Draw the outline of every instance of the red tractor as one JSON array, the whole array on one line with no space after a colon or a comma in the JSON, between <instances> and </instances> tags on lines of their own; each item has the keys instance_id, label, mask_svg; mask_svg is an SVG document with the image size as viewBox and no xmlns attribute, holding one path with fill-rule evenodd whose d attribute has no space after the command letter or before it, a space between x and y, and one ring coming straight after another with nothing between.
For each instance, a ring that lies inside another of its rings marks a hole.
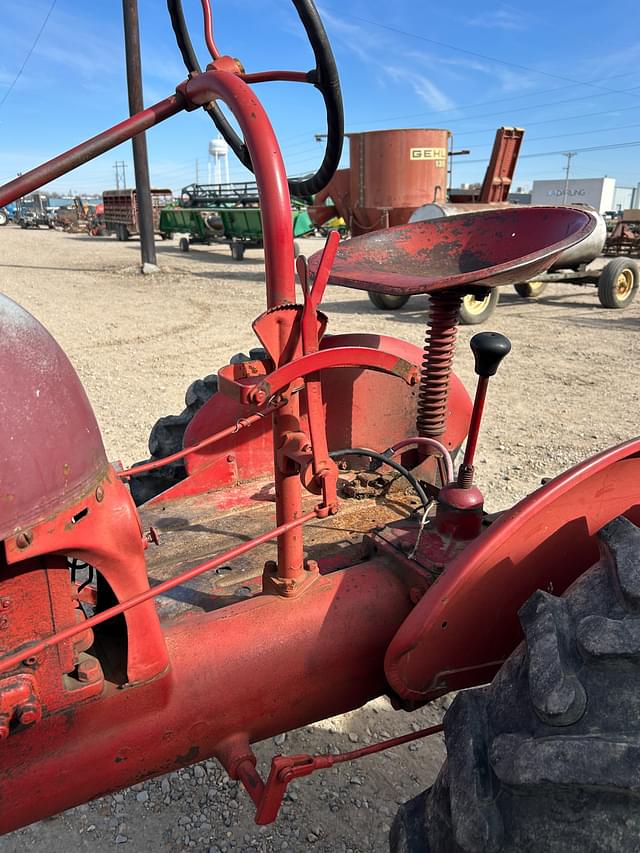
<instances>
[{"instance_id":1,"label":"red tractor","mask_svg":"<svg viewBox=\"0 0 640 853\"><path fill-rule=\"evenodd\" d=\"M258 775L252 743L389 695L398 712L409 712L448 692L471 687L455 699L443 723L449 758L433 788L401 809L390 833L396 851L636 851L640 826L638 791L640 621L640 439L606 451L548 482L511 509L488 516L474 478L474 457L488 381L511 346L503 336L485 332L472 339L478 383L474 404L451 369L459 305L465 293L534 278L559 253L588 236L596 223L589 212L567 208L522 208L406 225L338 244L332 235L319 257L296 262L303 300L297 302L289 194L310 195L327 183L338 163L342 140L341 95L333 56L312 0L293 0L317 58L313 71L246 73L237 60L220 54L206 26L212 61L202 73L191 47L179 0L168 0L172 21L189 74L175 94L0 188L0 207L182 110L206 109L244 163L256 173L264 225L267 308L252 324L261 347L207 379L209 396L186 423L178 451L125 471L109 465L87 396L63 351L36 320L5 296L0 299L2 403L0 734L2 743L0 831L6 832L95 797L214 755L245 787L261 824L275 820L287 786L299 776L441 730L439 726L341 755L277 755L267 779ZM281 79L313 83L325 99L328 122L327 150L317 175L289 185L271 126L250 84ZM424 350L385 335L328 335L320 303L328 280L389 294L430 294ZM164 466L174 466L171 485L136 508L128 483ZM225 101L245 136L237 137L215 102ZM457 474L452 460L467 439Z\"/></svg>"}]
</instances>

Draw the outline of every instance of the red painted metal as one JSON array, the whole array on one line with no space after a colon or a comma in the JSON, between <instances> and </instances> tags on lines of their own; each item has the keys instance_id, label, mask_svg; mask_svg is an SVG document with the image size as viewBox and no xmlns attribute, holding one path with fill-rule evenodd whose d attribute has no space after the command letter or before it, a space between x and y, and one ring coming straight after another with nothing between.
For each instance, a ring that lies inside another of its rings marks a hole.
<instances>
[{"instance_id":1,"label":"red painted metal","mask_svg":"<svg viewBox=\"0 0 640 853\"><path fill-rule=\"evenodd\" d=\"M382 350L363 347L336 347L307 355L286 364L267 374L265 378L255 384L248 385L234 379L235 365L228 365L218 372L220 391L235 399L242 404L262 405L297 380L322 370L343 367L357 367L383 371L403 379L409 385L415 385L417 381L417 371L414 365ZM256 371L255 376L259 379L260 375L257 371L267 372L263 362L253 362L251 369Z\"/></svg>"},{"instance_id":2,"label":"red painted metal","mask_svg":"<svg viewBox=\"0 0 640 853\"><path fill-rule=\"evenodd\" d=\"M465 453L463 463L463 468L472 468L476 452L481 422L485 404L489 381L488 377L479 377L475 395L471 421L465 449Z\"/></svg>"},{"instance_id":3,"label":"red painted metal","mask_svg":"<svg viewBox=\"0 0 640 853\"><path fill-rule=\"evenodd\" d=\"M449 293L436 293L430 300L421 374L416 423L419 435L423 437L438 438L445 432L450 381L457 334L458 316L462 298L458 292Z\"/></svg>"},{"instance_id":4,"label":"red painted metal","mask_svg":"<svg viewBox=\"0 0 640 853\"><path fill-rule=\"evenodd\" d=\"M507 127L502 127L497 130L490 160L484 179L478 200L481 203L502 203L507 202L525 130L521 128Z\"/></svg>"},{"instance_id":5,"label":"red painted metal","mask_svg":"<svg viewBox=\"0 0 640 853\"><path fill-rule=\"evenodd\" d=\"M376 229L405 224L413 210L426 202L446 199L449 130L439 129L395 129L350 134L350 197L353 205L346 219L351 232L355 236L368 233Z\"/></svg>"},{"instance_id":6,"label":"red painted metal","mask_svg":"<svg viewBox=\"0 0 640 853\"><path fill-rule=\"evenodd\" d=\"M201 4L203 12L204 24L204 33L206 45L213 60L219 59L221 55L215 43L213 35L213 19L210 0L201 0Z\"/></svg>"},{"instance_id":7,"label":"red painted metal","mask_svg":"<svg viewBox=\"0 0 640 853\"><path fill-rule=\"evenodd\" d=\"M417 390L391 375L357 368L343 368L321 372L329 450L360 446L383 450L388 444L390 435L399 438L409 438L415 434ZM273 465L272 439L268 423L262 420L213 445L203 446L186 457L185 461L188 477L156 499L156 503L164 503L189 494L195 494L269 476ZM206 442L208 437L223 430L235 430L238 420L249 415L252 410L221 394L217 394L196 413L185 434L185 446ZM379 348L419 368L423 351L414 345L392 337L370 334L326 335L320 343L321 349L340 347L358 347ZM448 450L459 447L467 433L471 410L471 401L459 378L452 373L445 433L441 439ZM368 417L372 399L377 401L378 418ZM302 431L308 430L303 400ZM402 461L408 461L413 451L403 451Z\"/></svg>"},{"instance_id":8,"label":"red painted metal","mask_svg":"<svg viewBox=\"0 0 640 853\"><path fill-rule=\"evenodd\" d=\"M5 539L44 520L61 507L71 505L105 476L107 462L98 426L84 390L71 364L57 343L35 318L7 297L0 294L0 362L3 366L3 378L0 390L0 464L2 472L0 491L0 539Z\"/></svg>"},{"instance_id":9,"label":"red painted metal","mask_svg":"<svg viewBox=\"0 0 640 853\"><path fill-rule=\"evenodd\" d=\"M342 336L321 340L325 320L317 319L332 243L323 264L312 258L317 283L310 289L301 263L306 305L294 307L293 242L287 179L273 129L245 80L302 79L297 71L242 76L236 59L219 56L207 72L180 84L177 94L1 188L0 205L31 190L178 111L222 99L238 119L255 169L263 215L268 309L280 312L280 319L264 315L255 324L268 339L270 363L256 361L222 373L221 382L237 399L216 394L187 429L186 478L181 495L231 487L205 496L221 512L244 502L275 501L276 527L193 566L150 589L144 554L149 543L125 485L105 461L95 422L68 362L19 308L8 326L13 345L0 361L23 368L14 399L34 392L4 445L17 433L24 453L11 464L29 466L31 452L43 471L30 468L24 485L11 468L16 493L25 504L16 518L6 516L0 602L3 632L0 671L0 737L4 737L0 798L11 806L0 813L0 831L6 831L116 789L212 755L245 784L260 807L260 820L271 816L288 778L324 762L324 757L276 759L272 788L258 777L250 743L360 705L392 689L408 701L422 701L487 679L520 638L515 609L538 585L560 591L594 559L594 532L621 511L639 520L640 439L596 457L533 494L468 543L484 523L479 502L455 505L454 487L444 488L434 521L406 520L369 536L352 560L332 554L324 565L303 561L301 525L336 510L334 472L327 460L329 447L385 446L414 434L419 356L415 347L383 336ZM437 434L445 448L459 447L467 431L470 399L450 370L454 335L452 307L468 287L499 285L530 278L594 230L591 214L564 208L497 211L392 229L340 247L331 282L388 293L430 293L446 317L430 334L421 398L422 433ZM192 609L178 619L161 621L152 599L278 536L278 563L265 563L260 593L243 602L216 601L213 613ZM69 583L67 556L96 566L95 616L84 619L77 584ZM264 419L249 406L286 392L268 433ZM37 457L44 422L58 443L50 459ZM301 484L322 493L324 504L302 513ZM274 470L275 493L268 482L236 484ZM433 457L422 464L419 475L435 481ZM207 24L207 43L215 56L212 27Z\"/></svg>"},{"instance_id":10,"label":"red painted metal","mask_svg":"<svg viewBox=\"0 0 640 853\"><path fill-rule=\"evenodd\" d=\"M279 70L279 71L260 72L248 73L239 75L242 80L248 84L253 84L265 82L275 82L277 81L307 83L311 82L309 72L304 72Z\"/></svg>"},{"instance_id":11,"label":"red painted metal","mask_svg":"<svg viewBox=\"0 0 640 853\"><path fill-rule=\"evenodd\" d=\"M227 103L238 121L249 150L259 190L264 242L267 303L269 308L295 301L293 237L290 200L285 170L280 151L273 129L263 108L253 92L237 75L222 71L208 71L180 85L179 90L190 104L203 106L217 96Z\"/></svg>"},{"instance_id":12,"label":"red painted metal","mask_svg":"<svg viewBox=\"0 0 640 853\"><path fill-rule=\"evenodd\" d=\"M307 209L313 223L318 226L322 226L330 219L337 216L344 218L345 224L349 222L352 203L350 193L350 169L341 169L336 171L332 178L325 188L314 197L314 204Z\"/></svg>"},{"instance_id":13,"label":"red painted metal","mask_svg":"<svg viewBox=\"0 0 640 853\"><path fill-rule=\"evenodd\" d=\"M203 440L192 446L187 446L182 450L156 461L137 465L117 472L118 479L126 479L149 471L155 470L182 459L189 455L203 450L233 435L266 417L273 412L273 406L261 412L250 415L244 418L239 418L235 424Z\"/></svg>"},{"instance_id":14,"label":"red painted metal","mask_svg":"<svg viewBox=\"0 0 640 853\"><path fill-rule=\"evenodd\" d=\"M263 595L208 613L199 613L173 622L164 631L170 665L163 676L121 689L106 681L102 694L65 712L47 716L32 730L16 730L3 745L3 770L0 774L0 798L11 806L0 811L0 832L6 832L82 802L213 755L226 762L229 756L250 751L248 744L356 707L387 690L381 661L389 641L412 607L407 588L384 561L377 559L320 577L299 600L274 595ZM349 655L344 651L344 637L349 636Z\"/></svg>"},{"instance_id":15,"label":"red painted metal","mask_svg":"<svg viewBox=\"0 0 640 853\"><path fill-rule=\"evenodd\" d=\"M405 699L423 701L450 691L488 682L522 637L516 610L537 589L546 589L558 594L599 558L595 533L614 517L624 513L640 524L640 438L603 452L561 475L514 506L463 551L429 589L391 643L386 656L385 667L390 684Z\"/></svg>"},{"instance_id":16,"label":"red painted metal","mask_svg":"<svg viewBox=\"0 0 640 853\"><path fill-rule=\"evenodd\" d=\"M359 759L442 732L444 725L436 725L345 753L308 755L304 754L286 756L280 755L273 757L268 779L265 785L259 777L252 762L247 759L238 769L238 775L244 786L256 805L256 823L260 825L268 824L276 820L288 786L294 780L305 777L319 770L328 769L338 764Z\"/></svg>"},{"instance_id":17,"label":"red painted metal","mask_svg":"<svg viewBox=\"0 0 640 853\"><path fill-rule=\"evenodd\" d=\"M94 158L129 140L139 133L148 129L188 107L180 95L172 95L73 148L47 162L23 174L0 187L0 207L50 182Z\"/></svg>"},{"instance_id":18,"label":"red painted metal","mask_svg":"<svg viewBox=\"0 0 640 853\"><path fill-rule=\"evenodd\" d=\"M288 523L269 531L190 569L178 574L169 580L156 585L120 602L115 605L63 630L50 635L41 640L22 647L20 651L0 657L0 673L8 671L18 666L28 657L37 656L44 651L60 644L142 604L146 603L159 596L206 572L210 571L246 553L261 544L272 540L293 528L300 526L314 518L324 516L323 508L319 506L314 511L304 514Z\"/></svg>"},{"instance_id":19,"label":"red painted metal","mask_svg":"<svg viewBox=\"0 0 640 853\"><path fill-rule=\"evenodd\" d=\"M586 238L596 228L597 220L590 212L571 208L522 207L483 212L481 216L467 214L391 228L341 243L330 278L330 283L366 290L392 294L432 293L455 287L467 290L474 284L491 287L527 280L545 270L562 251ZM314 255L309 262L312 273L319 259Z\"/></svg>"},{"instance_id":20,"label":"red painted metal","mask_svg":"<svg viewBox=\"0 0 640 853\"><path fill-rule=\"evenodd\" d=\"M255 173L260 195L264 241L267 306L273 308L283 304L295 302L293 238L290 200L286 175L278 143L266 113L250 88L233 74L222 71L210 71L191 79L183 86L186 97L193 103L204 105L214 96L221 97L229 106L237 120L244 135ZM283 470L275 461L277 526L284 526L299 516L301 504L301 483L296 470ZM289 578L304 578L302 534L298 528L291 528L278 539L278 566L282 576ZM300 411L298 398L294 396L273 415L273 445L275 450L283 443L286 432L299 426ZM286 343L283 339L280 349L281 353Z\"/></svg>"}]
</instances>

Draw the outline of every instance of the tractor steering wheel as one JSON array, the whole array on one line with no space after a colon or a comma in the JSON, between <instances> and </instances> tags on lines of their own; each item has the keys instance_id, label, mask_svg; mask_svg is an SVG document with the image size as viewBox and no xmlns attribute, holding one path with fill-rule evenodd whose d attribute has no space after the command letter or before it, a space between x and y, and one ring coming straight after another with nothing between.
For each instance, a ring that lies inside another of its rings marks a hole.
<instances>
[{"instance_id":1,"label":"tractor steering wheel","mask_svg":"<svg viewBox=\"0 0 640 853\"><path fill-rule=\"evenodd\" d=\"M344 128L343 106L339 78L335 61L325 30L313 0L292 0L306 32L316 60L316 67L303 76L319 90L324 100L327 119L327 139L323 160L318 170L309 178L300 180L288 179L290 195L300 197L314 195L326 186L337 168L342 151ZM167 0L168 9L179 49L189 74L200 74L201 69L190 39L183 12L181 0ZM254 171L246 143L235 131L217 104L213 103L204 108L240 161L247 169Z\"/></svg>"}]
</instances>

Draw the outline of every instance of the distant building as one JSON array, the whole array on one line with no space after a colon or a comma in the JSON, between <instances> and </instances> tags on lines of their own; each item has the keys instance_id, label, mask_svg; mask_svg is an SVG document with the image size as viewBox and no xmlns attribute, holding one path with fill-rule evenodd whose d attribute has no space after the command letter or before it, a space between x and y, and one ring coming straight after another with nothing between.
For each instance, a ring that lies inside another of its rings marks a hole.
<instances>
[{"instance_id":1,"label":"distant building","mask_svg":"<svg viewBox=\"0 0 640 853\"><path fill-rule=\"evenodd\" d=\"M615 179L610 177L586 179L571 179L567 182L563 180L537 180L533 182L531 201L532 205L563 205L584 204L592 206L601 213L605 211L614 210Z\"/></svg>"},{"instance_id":2,"label":"distant building","mask_svg":"<svg viewBox=\"0 0 640 853\"><path fill-rule=\"evenodd\" d=\"M636 188L632 187L620 187L616 186L614 196L612 210L617 211L621 211L635 207L634 200L635 200Z\"/></svg>"}]
</instances>

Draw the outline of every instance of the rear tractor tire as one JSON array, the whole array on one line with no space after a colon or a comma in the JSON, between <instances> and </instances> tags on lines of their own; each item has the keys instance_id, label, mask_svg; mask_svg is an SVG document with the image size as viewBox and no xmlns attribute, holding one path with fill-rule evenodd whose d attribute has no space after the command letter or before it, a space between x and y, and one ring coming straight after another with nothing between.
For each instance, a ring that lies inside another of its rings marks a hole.
<instances>
[{"instance_id":1,"label":"rear tractor tire","mask_svg":"<svg viewBox=\"0 0 640 853\"><path fill-rule=\"evenodd\" d=\"M151 430L148 445L151 457L143 462L157 461L182 450L185 431L193 416L217 391L218 387L217 375L212 374L202 379L197 379L188 388L185 395L185 407L181 414L164 416L157 421ZM131 478L129 482L132 496L136 505L141 505L186 477L186 472L183 461L179 460L165 466Z\"/></svg>"},{"instance_id":2,"label":"rear tractor tire","mask_svg":"<svg viewBox=\"0 0 640 853\"><path fill-rule=\"evenodd\" d=\"M397 310L405 305L409 299L409 295L396 295L369 291L368 294L370 300L375 307L381 310Z\"/></svg>"},{"instance_id":3,"label":"rear tractor tire","mask_svg":"<svg viewBox=\"0 0 640 853\"><path fill-rule=\"evenodd\" d=\"M514 285L514 288L521 297L528 299L537 298L546 290L548 282L537 280L539 281L533 281L521 282Z\"/></svg>"},{"instance_id":4,"label":"rear tractor tire","mask_svg":"<svg viewBox=\"0 0 640 853\"><path fill-rule=\"evenodd\" d=\"M493 287L485 297L468 294L464 296L459 312L459 317L461 325L476 325L485 322L493 313L499 301L499 293L498 288Z\"/></svg>"},{"instance_id":5,"label":"rear tractor tire","mask_svg":"<svg viewBox=\"0 0 640 853\"><path fill-rule=\"evenodd\" d=\"M640 823L640 529L622 516L607 524L600 533L601 560L575 582L562 598L538 590L518 611L526 639L510 657L489 686L459 693L444 720L447 759L433 787L400 808L392 828L390 840L392 853L593 853L634 853L639 849Z\"/></svg>"},{"instance_id":6,"label":"rear tractor tire","mask_svg":"<svg viewBox=\"0 0 640 853\"><path fill-rule=\"evenodd\" d=\"M624 309L633 301L640 281L640 269L636 261L626 258L616 258L608 263L602 270L598 283L598 295L601 305L606 308L617 309Z\"/></svg>"}]
</instances>

